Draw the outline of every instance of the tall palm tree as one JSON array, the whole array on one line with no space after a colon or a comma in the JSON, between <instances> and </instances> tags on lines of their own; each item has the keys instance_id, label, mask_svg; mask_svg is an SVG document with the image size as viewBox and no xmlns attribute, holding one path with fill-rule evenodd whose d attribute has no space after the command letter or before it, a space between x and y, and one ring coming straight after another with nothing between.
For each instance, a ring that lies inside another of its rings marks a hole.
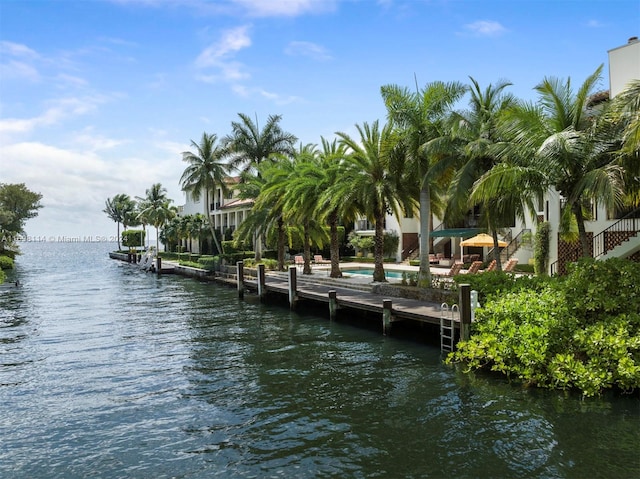
<instances>
[{"instance_id":1,"label":"tall palm tree","mask_svg":"<svg viewBox=\"0 0 640 479\"><path fill-rule=\"evenodd\" d=\"M345 150L343 145L338 144L337 139L330 142L321 136L322 149L319 155L320 166L313 171L317 176L317 186L321 192L317 202L315 214L320 218L326 220L330 229L330 252L331 268L330 277L335 278L343 277L340 268L338 226L339 220L352 221L356 219L357 211L356 204L349 202L342 202L336 203L331 195L331 187L345 180L343 173Z\"/></svg>"},{"instance_id":2,"label":"tall palm tree","mask_svg":"<svg viewBox=\"0 0 640 479\"><path fill-rule=\"evenodd\" d=\"M440 213L438 206L438 188L441 183L443 165L438 165L447 155L441 151L427 145L446 135L446 120L452 107L464 94L467 89L460 83L431 82L421 90L414 91L395 85L386 85L380 89L387 111L389 121L401 129L406 143L406 156L410 164L406 187L414 191L419 200L420 224L420 262L418 283L422 286L430 286L431 280L429 257L430 233L432 221L432 213Z\"/></svg>"},{"instance_id":3,"label":"tall palm tree","mask_svg":"<svg viewBox=\"0 0 640 479\"><path fill-rule=\"evenodd\" d=\"M164 224L168 220L175 216L175 212L171 207L172 200L167 197L167 190L159 183L155 183L150 188L145 191L145 197L137 197L138 200L142 202L141 209L139 216L146 224L152 224L156 229L156 257L159 251L159 230Z\"/></svg>"},{"instance_id":4,"label":"tall palm tree","mask_svg":"<svg viewBox=\"0 0 640 479\"><path fill-rule=\"evenodd\" d=\"M302 226L303 254L304 259L303 274L311 274L311 243L321 247L327 239L326 230L322 228L322 223L317 220L315 213L317 209L318 203L326 185L322 183L321 165L319 153L315 144L302 145L294 156L289 174L275 187L283 191L283 217L289 222Z\"/></svg>"},{"instance_id":5,"label":"tall palm tree","mask_svg":"<svg viewBox=\"0 0 640 479\"><path fill-rule=\"evenodd\" d=\"M535 87L540 97L537 105L526 104L513 111L507 131L517 142L519 149L526 154L533 150L534 165L561 196L564 202L561 225L576 223L583 257L591 255L591 245L586 232L585 222L588 218L588 203L592 201L599 202L612 211L621 204L624 196L624 169L619 162L620 139L610 134L611 123L605 114L589 114L588 101L600 80L603 66L601 65L574 91L569 78L565 81L551 77L546 78Z\"/></svg>"},{"instance_id":6,"label":"tall palm tree","mask_svg":"<svg viewBox=\"0 0 640 479\"><path fill-rule=\"evenodd\" d=\"M386 282L383 263L384 256L383 241L385 216L388 210L400 217L400 209L407 211L413 208L411 195L401 180L404 172L404 151L398 149L399 139L389 123L381 129L377 120L371 124L356 125L359 136L357 140L343 132L337 132L340 144L346 148L345 167L343 173L345 180L331 188L335 202L352 202L360 207L360 212L374 223L374 266L373 281Z\"/></svg>"},{"instance_id":7,"label":"tall palm tree","mask_svg":"<svg viewBox=\"0 0 640 479\"><path fill-rule=\"evenodd\" d=\"M223 143L227 149L230 167L247 171L255 168L262 162L266 160L273 160L279 156L291 156L294 152L297 139L293 134L283 131L280 125L282 115L270 115L263 129L259 128L257 118L255 123L248 115L239 113L240 121L232 122L232 132L224 138Z\"/></svg>"},{"instance_id":8,"label":"tall palm tree","mask_svg":"<svg viewBox=\"0 0 640 479\"><path fill-rule=\"evenodd\" d=\"M218 135L204 132L199 144L192 140L191 145L196 152L187 151L182 153L184 161L189 163L182 175L180 181L182 189L190 193L196 202L204 192L204 214L208 221L212 237L218 252L225 253L214 231L213 219L210 213L210 201L209 192L215 190L216 186L220 186L226 195L227 187L225 180L227 176L228 165L222 161L226 153L222 146L216 144Z\"/></svg>"},{"instance_id":9,"label":"tall palm tree","mask_svg":"<svg viewBox=\"0 0 640 479\"><path fill-rule=\"evenodd\" d=\"M619 133L622 145L619 155L620 163L625 171L626 203L632 206L640 206L640 79L631 81L624 90L614 98L607 113L606 120L609 124L617 126L622 129ZM615 130L612 135L616 134Z\"/></svg>"},{"instance_id":10,"label":"tall palm tree","mask_svg":"<svg viewBox=\"0 0 640 479\"><path fill-rule=\"evenodd\" d=\"M118 251L121 247L120 238L120 224L123 224L125 228L131 223L131 215L135 208L135 202L126 194L118 194L111 198L107 198L103 212L107 214L109 218L117 223L117 235Z\"/></svg>"},{"instance_id":11,"label":"tall palm tree","mask_svg":"<svg viewBox=\"0 0 640 479\"><path fill-rule=\"evenodd\" d=\"M499 145L502 140L498 126L502 115L515 104L515 97L503 91L512 84L506 81L499 81L495 85L490 84L483 90L474 78L470 76L471 84L468 89L470 96L468 111L452 113L451 121L453 126L452 133L461 164L450 185L448 196L450 201L447 213L448 217L459 217L477 205L480 206L481 218L492 234L494 242L494 251L497 269L501 270L498 242L498 229L511 223L513 217L511 213L516 210L510 210L511 203L503 201L502 197L488 198L484 195L472 195L472 188L475 182L499 162Z\"/></svg>"},{"instance_id":12,"label":"tall palm tree","mask_svg":"<svg viewBox=\"0 0 640 479\"><path fill-rule=\"evenodd\" d=\"M259 129L258 120L254 123L248 115L239 113L240 121L232 122L232 132L224 138L223 143L228 155L230 169L234 168L246 171L254 171L258 174L257 166L267 160L273 161L279 157L290 156L294 153L294 146L297 139L294 135L284 131L280 125L281 115L270 115L263 129ZM258 262L261 258L262 237L258 234L255 241L255 258Z\"/></svg>"}]
</instances>

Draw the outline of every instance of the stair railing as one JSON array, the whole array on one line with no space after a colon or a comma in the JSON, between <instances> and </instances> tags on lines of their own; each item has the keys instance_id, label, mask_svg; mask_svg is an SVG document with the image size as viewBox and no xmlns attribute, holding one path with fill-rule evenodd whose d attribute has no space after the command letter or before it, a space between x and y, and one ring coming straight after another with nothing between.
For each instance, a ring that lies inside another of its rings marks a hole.
<instances>
[{"instance_id":1,"label":"stair railing","mask_svg":"<svg viewBox=\"0 0 640 479\"><path fill-rule=\"evenodd\" d=\"M637 235L640 231L640 208L639 207L593 237L593 257L597 258L605 254L631 237ZM611 236L611 233L621 233L617 241L608 241L608 236Z\"/></svg>"}]
</instances>

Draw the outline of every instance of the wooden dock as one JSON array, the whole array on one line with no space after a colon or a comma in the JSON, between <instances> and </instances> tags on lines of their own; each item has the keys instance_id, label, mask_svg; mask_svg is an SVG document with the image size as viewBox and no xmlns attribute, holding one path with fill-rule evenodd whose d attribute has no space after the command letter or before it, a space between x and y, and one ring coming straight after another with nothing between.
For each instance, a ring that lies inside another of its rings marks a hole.
<instances>
[{"instance_id":1,"label":"wooden dock","mask_svg":"<svg viewBox=\"0 0 640 479\"><path fill-rule=\"evenodd\" d=\"M243 297L245 287L256 291L261 300L268 295L286 295L293 310L300 301L309 301L328 304L329 318L334 319L338 309L350 309L380 314L382 321L382 330L384 334L390 334L393 323L407 320L440 326L442 349L453 350L456 336L467 338L470 332L471 314L470 290L469 285L461 285L459 299L460 307L456 306L453 312L451 306L404 298L390 298L369 292L342 286L314 282L313 278L298 278L296 267L290 266L287 278L281 274L266 274L264 265L259 265L257 271L257 279L245 279L241 261L237 266L235 281L240 297ZM442 339L450 337L449 344L445 345Z\"/></svg>"},{"instance_id":2,"label":"wooden dock","mask_svg":"<svg viewBox=\"0 0 640 479\"><path fill-rule=\"evenodd\" d=\"M471 315L470 290L469 285L460 285L459 306L440 304L413 299L394 297L388 297L373 293L370 285L358 284L348 281L332 280L328 278L319 279L312 276L298 276L296 267L292 265L287 273L275 272L267 274L263 265L258 265L256 276L245 278L245 269L241 261L236 266L236 274L219 275L199 269L180 266L170 261L160 261L160 274L173 273L198 278L203 280L220 282L236 288L240 298L244 297L245 290L256 292L261 301L271 297L285 297L293 310L301 302L326 304L330 319L335 319L338 310L350 309L356 312L372 313L374 317L381 318L383 334L390 334L394 322L407 321L440 326L441 346L443 350L453 350L457 338L468 338L470 331ZM111 258L131 262L132 258L125 255L111 254Z\"/></svg>"}]
</instances>

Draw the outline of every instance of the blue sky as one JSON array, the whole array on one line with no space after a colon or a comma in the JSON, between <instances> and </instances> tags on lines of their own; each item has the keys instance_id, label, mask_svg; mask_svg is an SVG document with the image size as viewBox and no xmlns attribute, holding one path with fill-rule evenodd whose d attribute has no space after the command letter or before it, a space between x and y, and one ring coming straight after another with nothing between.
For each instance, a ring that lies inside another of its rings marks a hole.
<instances>
[{"instance_id":1,"label":"blue sky","mask_svg":"<svg viewBox=\"0 0 640 479\"><path fill-rule=\"evenodd\" d=\"M414 88L435 80L467 82L471 75L483 86L504 78L514 84L509 90L522 99L536 99L532 88L546 76L570 77L576 86L604 62L602 89L608 89L608 51L640 33L640 2L636 0L511 1L343 0L84 0L0 0L0 183L22 182L44 195L39 217L28 222L26 232L35 238L56 239L60 237L96 238L113 236L117 228L102 212L105 199L121 192L140 197L151 184L161 182L177 205L185 201L178 182L185 165L180 154L205 131L224 137L239 112L249 114L263 124L269 114L282 114L282 126L305 143L333 137L335 131L355 132L353 124L386 118L379 91L382 85L393 84Z\"/></svg>"}]
</instances>

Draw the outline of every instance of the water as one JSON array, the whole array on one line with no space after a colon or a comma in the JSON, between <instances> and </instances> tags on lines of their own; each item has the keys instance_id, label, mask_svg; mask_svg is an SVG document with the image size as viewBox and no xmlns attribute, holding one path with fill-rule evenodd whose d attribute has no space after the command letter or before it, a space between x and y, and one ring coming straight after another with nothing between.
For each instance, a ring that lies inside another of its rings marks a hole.
<instances>
[{"instance_id":1,"label":"water","mask_svg":"<svg viewBox=\"0 0 640 479\"><path fill-rule=\"evenodd\" d=\"M373 277L374 268L355 268L353 269L345 269L341 271L344 273L350 275L360 276ZM388 270L386 267L384 270L385 274L385 278L390 279L402 279L403 275L403 271ZM410 272L406 272L407 274Z\"/></svg>"},{"instance_id":2,"label":"water","mask_svg":"<svg viewBox=\"0 0 640 479\"><path fill-rule=\"evenodd\" d=\"M378 332L328 320L327 310L298 315L283 307L262 305L250 296L239 302L233 289L174 276L157 277L106 257L111 245L101 244L24 243L16 275L25 285L14 292L0 292L0 476L4 478L247 478L251 477L428 478L638 478L640 470L640 404L637 398L612 396L586 401L560 393L521 389L496 378L464 375L442 364L438 349L416 341L384 337Z\"/></svg>"}]
</instances>

